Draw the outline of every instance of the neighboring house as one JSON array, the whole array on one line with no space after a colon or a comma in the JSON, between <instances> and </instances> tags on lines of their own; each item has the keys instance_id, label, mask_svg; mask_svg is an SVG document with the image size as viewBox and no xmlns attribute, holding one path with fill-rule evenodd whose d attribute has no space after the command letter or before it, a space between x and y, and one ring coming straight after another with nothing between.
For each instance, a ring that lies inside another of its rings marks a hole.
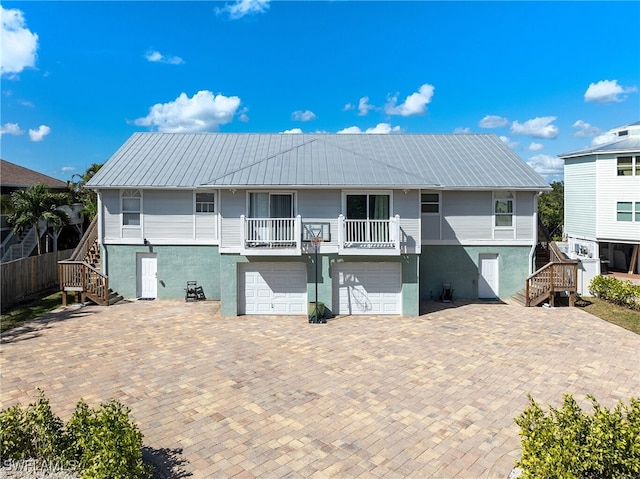
<instances>
[{"instance_id":1,"label":"neighboring house","mask_svg":"<svg viewBox=\"0 0 640 479\"><path fill-rule=\"evenodd\" d=\"M109 286L128 298L182 298L188 281L196 281L208 299L220 300L222 314L307 314L307 302L315 301L316 271L313 237L318 237L318 301L324 302L330 314L419 314L420 300L439 299L445 283L451 285L454 299L507 298L522 289L532 268L537 240L537 196L550 189L547 183L495 135L447 134L436 135L228 134L136 133L112 156L86 186L98 191L98 237L102 258L100 269L109 277Z\"/></svg>"},{"instance_id":2,"label":"neighboring house","mask_svg":"<svg viewBox=\"0 0 640 479\"><path fill-rule=\"evenodd\" d=\"M4 160L0 160L0 180L2 207L0 218L1 239L0 248L0 262L6 262L28 256L37 250L38 239L34 227L20 235L14 235L12 226L8 224L8 219L11 209L11 194L18 190L26 190L37 184L45 184L52 193L62 193L68 191L67 183L29 169ZM75 247L79 238L83 233L83 218L80 212L81 205L73 205L73 207L67 206L62 207L69 215L71 223L60 230L53 232L49 232L53 241L51 246L56 250L59 240L63 247ZM42 231L46 233L43 222Z\"/></svg>"},{"instance_id":3,"label":"neighboring house","mask_svg":"<svg viewBox=\"0 0 640 479\"><path fill-rule=\"evenodd\" d=\"M629 125L611 130L612 141L606 143L559 155L564 160L565 202L564 226L570 257L581 259L583 272L579 292L588 295L588 284L593 277L610 269L626 272L640 271L640 255L637 248L640 243L640 121Z\"/></svg>"},{"instance_id":4,"label":"neighboring house","mask_svg":"<svg viewBox=\"0 0 640 479\"><path fill-rule=\"evenodd\" d=\"M10 201L10 194L17 190L25 190L36 184L44 183L53 192L63 192L67 190L67 184L62 181L23 167L7 161L0 159L0 193L2 197L3 208L1 216L1 240L3 241L10 235L12 228L6 221L9 215L5 207L5 203Z\"/></svg>"}]
</instances>

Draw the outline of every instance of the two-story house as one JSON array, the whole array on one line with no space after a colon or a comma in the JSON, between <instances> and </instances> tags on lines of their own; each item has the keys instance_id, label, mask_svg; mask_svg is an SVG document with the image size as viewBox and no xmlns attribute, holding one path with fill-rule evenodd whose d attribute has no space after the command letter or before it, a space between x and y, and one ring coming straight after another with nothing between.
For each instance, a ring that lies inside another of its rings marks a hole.
<instances>
[{"instance_id":1,"label":"two-story house","mask_svg":"<svg viewBox=\"0 0 640 479\"><path fill-rule=\"evenodd\" d=\"M421 300L439 298L446 282L454 291L454 299L507 298L522 289L533 264L537 233L537 195L550 189L547 183L495 135L452 134L390 135L167 133L135 133L87 184L99 193L98 236L102 256L101 269L109 278L109 285L127 298L181 298L188 281L196 281L209 299L220 300L222 314L307 314L307 303L315 300L317 266L318 301L324 302L330 314L369 314L418 315Z\"/></svg>"},{"instance_id":2,"label":"two-story house","mask_svg":"<svg viewBox=\"0 0 640 479\"><path fill-rule=\"evenodd\" d=\"M640 122L610 130L612 141L559 155L564 161L565 201L564 227L570 256L582 260L583 272L579 293L588 294L588 284L594 276L611 269L626 272L640 271L640 255L637 248L640 243Z\"/></svg>"}]
</instances>

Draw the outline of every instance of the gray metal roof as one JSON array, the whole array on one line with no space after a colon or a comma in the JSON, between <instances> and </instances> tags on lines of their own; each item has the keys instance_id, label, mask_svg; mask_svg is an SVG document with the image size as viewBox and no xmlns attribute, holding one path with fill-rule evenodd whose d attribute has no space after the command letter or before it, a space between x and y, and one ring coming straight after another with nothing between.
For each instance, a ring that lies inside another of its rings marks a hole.
<instances>
[{"instance_id":1,"label":"gray metal roof","mask_svg":"<svg viewBox=\"0 0 640 479\"><path fill-rule=\"evenodd\" d=\"M494 134L428 134L404 135L320 134L244 134L222 133L136 133L130 137L89 182L88 186L96 188L114 187L143 188L169 187L186 188L213 186L235 187L284 186L316 187L331 186L375 187L419 187L483 189L487 188L546 189L549 184Z\"/></svg>"},{"instance_id":2,"label":"gray metal roof","mask_svg":"<svg viewBox=\"0 0 640 479\"><path fill-rule=\"evenodd\" d=\"M635 152L640 152L640 135L631 135L622 137L612 142L600 145L595 145L570 152L558 155L560 158L564 159L590 155L597 154Z\"/></svg>"}]
</instances>

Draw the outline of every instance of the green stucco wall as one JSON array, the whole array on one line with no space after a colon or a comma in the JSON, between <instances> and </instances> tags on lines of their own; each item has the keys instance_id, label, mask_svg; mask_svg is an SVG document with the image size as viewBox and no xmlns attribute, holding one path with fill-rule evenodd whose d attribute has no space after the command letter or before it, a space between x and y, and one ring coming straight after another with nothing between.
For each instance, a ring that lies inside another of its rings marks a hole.
<instances>
[{"instance_id":1,"label":"green stucco wall","mask_svg":"<svg viewBox=\"0 0 640 479\"><path fill-rule=\"evenodd\" d=\"M167 246L105 245L103 249L103 256L109 281L110 288L127 298L136 298L136 253L155 253L157 257L157 293L159 299L179 299L185 297L185 289L187 281L197 281L198 285L202 287L207 299L219 300L221 295L220 290L220 257L217 246Z\"/></svg>"},{"instance_id":2,"label":"green stucco wall","mask_svg":"<svg viewBox=\"0 0 640 479\"><path fill-rule=\"evenodd\" d=\"M423 300L438 299L441 293L443 283L451 283L454 299L478 299L478 263L480 254L498 254L499 280L499 298L507 299L525 287L525 280L529 273L529 260L530 246L497 246L427 245L422 247L422 252L420 256L420 295Z\"/></svg>"}]
</instances>

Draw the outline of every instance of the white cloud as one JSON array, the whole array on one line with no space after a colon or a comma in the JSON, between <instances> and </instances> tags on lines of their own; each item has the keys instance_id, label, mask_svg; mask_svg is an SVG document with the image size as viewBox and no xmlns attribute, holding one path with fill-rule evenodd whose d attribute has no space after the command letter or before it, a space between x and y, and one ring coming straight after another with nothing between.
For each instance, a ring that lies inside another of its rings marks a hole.
<instances>
[{"instance_id":1,"label":"white cloud","mask_svg":"<svg viewBox=\"0 0 640 479\"><path fill-rule=\"evenodd\" d=\"M197 93L190 99L184 92L174 101L162 104L157 104L151 107L147 116L135 120L134 124L140 126L147 126L156 129L161 132L197 132L217 130L219 125L226 124L231 122L241 102L240 98L236 96L227 97L221 94L215 95L206 89Z\"/></svg>"},{"instance_id":2,"label":"white cloud","mask_svg":"<svg viewBox=\"0 0 640 479\"><path fill-rule=\"evenodd\" d=\"M15 9L4 9L0 4L0 15L2 23L2 29L0 35L0 74L11 76L19 73L25 68L35 66L36 58L36 53L38 46L38 35L32 32L26 27L26 23L22 11Z\"/></svg>"},{"instance_id":3,"label":"white cloud","mask_svg":"<svg viewBox=\"0 0 640 479\"><path fill-rule=\"evenodd\" d=\"M344 129L337 132L337 134L383 134L398 133L402 131L399 126L392 126L388 123L378 123L375 127L369 128L363 132L359 127L355 126L348 127Z\"/></svg>"},{"instance_id":4,"label":"white cloud","mask_svg":"<svg viewBox=\"0 0 640 479\"><path fill-rule=\"evenodd\" d=\"M337 132L337 134L358 134L362 133L362 131L359 127L355 126L351 126L343 129Z\"/></svg>"},{"instance_id":5,"label":"white cloud","mask_svg":"<svg viewBox=\"0 0 640 479\"><path fill-rule=\"evenodd\" d=\"M180 57L176 56L166 56L162 54L158 51L149 51L145 54L145 58L150 62L154 62L170 64L174 65L183 64L184 60Z\"/></svg>"},{"instance_id":6,"label":"white cloud","mask_svg":"<svg viewBox=\"0 0 640 479\"><path fill-rule=\"evenodd\" d=\"M367 134L382 134L397 133L401 131L401 127L397 126L392 127L389 123L378 123L375 127L369 128L364 132Z\"/></svg>"},{"instance_id":7,"label":"white cloud","mask_svg":"<svg viewBox=\"0 0 640 479\"><path fill-rule=\"evenodd\" d=\"M238 112L238 117L239 121L244 122L244 123L249 122L250 119L248 115L249 108L245 106L240 110Z\"/></svg>"},{"instance_id":8,"label":"white cloud","mask_svg":"<svg viewBox=\"0 0 640 479\"><path fill-rule=\"evenodd\" d=\"M527 162L538 174L545 176L554 176L563 174L564 162L561 158L543 154L532 156Z\"/></svg>"},{"instance_id":9,"label":"white cloud","mask_svg":"<svg viewBox=\"0 0 640 479\"><path fill-rule=\"evenodd\" d=\"M593 137L601 133L600 129L591 125L583 120L577 120L572 126L573 128L578 130L572 135L575 137L582 138L589 137Z\"/></svg>"},{"instance_id":10,"label":"white cloud","mask_svg":"<svg viewBox=\"0 0 640 479\"><path fill-rule=\"evenodd\" d=\"M348 103L343 107L343 111L350 111L355 109L355 105L351 104L353 103Z\"/></svg>"},{"instance_id":11,"label":"white cloud","mask_svg":"<svg viewBox=\"0 0 640 479\"><path fill-rule=\"evenodd\" d=\"M363 116L367 115L369 111L375 109L375 106L370 104L369 102L369 98L370 97L367 96L360 98L358 106L358 114L359 116Z\"/></svg>"},{"instance_id":12,"label":"white cloud","mask_svg":"<svg viewBox=\"0 0 640 479\"><path fill-rule=\"evenodd\" d=\"M512 141L509 137L505 136L501 136L498 138L510 147L510 148L514 149L518 147L519 146L519 142L517 141Z\"/></svg>"},{"instance_id":13,"label":"white cloud","mask_svg":"<svg viewBox=\"0 0 640 479\"><path fill-rule=\"evenodd\" d=\"M30 141L35 142L39 142L43 140L45 136L46 136L50 133L51 129L49 126L44 125L40 125L37 130L29 129L28 134L29 132Z\"/></svg>"},{"instance_id":14,"label":"white cloud","mask_svg":"<svg viewBox=\"0 0 640 479\"><path fill-rule=\"evenodd\" d=\"M218 14L228 14L230 18L234 20L239 19L247 15L259 14L267 11L269 7L269 0L237 0L235 3L227 4L222 8L216 10Z\"/></svg>"},{"instance_id":15,"label":"white cloud","mask_svg":"<svg viewBox=\"0 0 640 479\"><path fill-rule=\"evenodd\" d=\"M618 138L616 134L611 132L607 132L593 138L591 144L593 146L601 145L613 142L617 140Z\"/></svg>"},{"instance_id":16,"label":"white cloud","mask_svg":"<svg viewBox=\"0 0 640 479\"><path fill-rule=\"evenodd\" d=\"M470 128L466 127L457 127L459 128L455 128L453 131L454 134L467 134L471 133L471 132Z\"/></svg>"},{"instance_id":17,"label":"white cloud","mask_svg":"<svg viewBox=\"0 0 640 479\"><path fill-rule=\"evenodd\" d=\"M521 124L517 121L514 121L511 126L511 133L517 135L525 135L537 138L554 139L559 135L559 130L556 126L551 124L557 118L553 116L549 116L547 117L538 117L528 120Z\"/></svg>"},{"instance_id":18,"label":"white cloud","mask_svg":"<svg viewBox=\"0 0 640 479\"><path fill-rule=\"evenodd\" d=\"M21 135L25 132L23 131L22 131L17 123L5 123L4 125L0 126L0 136L7 134L15 136Z\"/></svg>"},{"instance_id":19,"label":"white cloud","mask_svg":"<svg viewBox=\"0 0 640 479\"><path fill-rule=\"evenodd\" d=\"M533 142L525 149L528 151L538 151L543 149L544 147L544 145L540 143Z\"/></svg>"},{"instance_id":20,"label":"white cloud","mask_svg":"<svg viewBox=\"0 0 640 479\"><path fill-rule=\"evenodd\" d=\"M431 102L434 92L434 86L427 84L423 84L419 89L419 91L407 96L403 104L397 105L397 95L388 98L388 102L385 106L385 112L390 115L396 115L407 116L424 114L426 110L426 105Z\"/></svg>"},{"instance_id":21,"label":"white cloud","mask_svg":"<svg viewBox=\"0 0 640 479\"><path fill-rule=\"evenodd\" d=\"M508 119L500 116L494 115L487 115L477 124L482 128L487 128L489 129L503 127L508 124Z\"/></svg>"},{"instance_id":22,"label":"white cloud","mask_svg":"<svg viewBox=\"0 0 640 479\"><path fill-rule=\"evenodd\" d=\"M71 172L76 170L76 168L74 167L69 166L65 166L61 168L61 170L64 174L65 173Z\"/></svg>"},{"instance_id":23,"label":"white cloud","mask_svg":"<svg viewBox=\"0 0 640 479\"><path fill-rule=\"evenodd\" d=\"M299 128L294 128L292 129L283 131L282 133L285 134L301 134L304 132Z\"/></svg>"},{"instance_id":24,"label":"white cloud","mask_svg":"<svg viewBox=\"0 0 640 479\"><path fill-rule=\"evenodd\" d=\"M626 93L630 93L638 90L635 86L625 88L618 84L617 80L603 80L596 83L591 83L584 94L584 98L585 102L594 102L603 103L620 102L626 99L626 96L620 96Z\"/></svg>"},{"instance_id":25,"label":"white cloud","mask_svg":"<svg viewBox=\"0 0 640 479\"><path fill-rule=\"evenodd\" d=\"M306 122L309 121L316 119L317 117L312 111L308 110L304 111L298 110L299 111L294 111L291 116L292 119L296 121Z\"/></svg>"}]
</instances>

